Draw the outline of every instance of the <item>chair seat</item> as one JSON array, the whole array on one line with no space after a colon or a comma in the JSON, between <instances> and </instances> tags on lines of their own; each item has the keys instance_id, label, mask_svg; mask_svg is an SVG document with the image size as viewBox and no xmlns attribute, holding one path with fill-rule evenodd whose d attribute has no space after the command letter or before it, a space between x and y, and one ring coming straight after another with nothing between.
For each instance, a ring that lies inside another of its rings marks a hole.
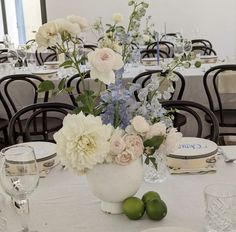
<instances>
[{"instance_id":1,"label":"chair seat","mask_svg":"<svg viewBox=\"0 0 236 232\"><path fill-rule=\"evenodd\" d=\"M236 127L236 108L235 110L233 109L226 109L224 110L223 111L223 117L224 123L221 123L220 118L220 110L217 110L213 112L216 116L219 122L219 126L224 127ZM209 122L209 117L207 116L205 116L206 121Z\"/></svg>"}]
</instances>

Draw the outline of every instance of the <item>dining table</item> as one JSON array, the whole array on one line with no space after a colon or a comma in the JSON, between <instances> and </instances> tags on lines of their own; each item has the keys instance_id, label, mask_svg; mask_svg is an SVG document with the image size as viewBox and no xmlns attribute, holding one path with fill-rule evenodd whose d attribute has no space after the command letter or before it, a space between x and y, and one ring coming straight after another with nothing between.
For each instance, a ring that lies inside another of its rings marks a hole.
<instances>
[{"instance_id":1,"label":"dining table","mask_svg":"<svg viewBox=\"0 0 236 232\"><path fill-rule=\"evenodd\" d=\"M51 169L49 173L40 179L39 185L31 195L29 199L30 214L29 219L30 228L34 229L40 232L111 232L142 232L149 228L155 228L171 226L172 227L181 227L191 229L196 232L204 232L205 222L204 189L207 185L219 183L235 184L236 174L236 163L232 162L225 162L223 156L219 153L216 164L216 170L207 172L174 174L169 175L167 179L161 183L147 183L143 181L138 191L135 196L140 197L148 191L155 191L159 193L161 197L167 205L167 214L165 218L159 221L150 220L146 214L139 220L130 220L123 214L115 215L107 214L101 211L100 206L100 200L96 198L90 190L85 176L80 176L70 170L63 168L60 164ZM6 196L8 232L12 232L19 231L20 227L19 217L16 214L13 206L10 197ZM229 152L231 156L236 156L236 146L224 146L225 153Z\"/></svg>"}]
</instances>

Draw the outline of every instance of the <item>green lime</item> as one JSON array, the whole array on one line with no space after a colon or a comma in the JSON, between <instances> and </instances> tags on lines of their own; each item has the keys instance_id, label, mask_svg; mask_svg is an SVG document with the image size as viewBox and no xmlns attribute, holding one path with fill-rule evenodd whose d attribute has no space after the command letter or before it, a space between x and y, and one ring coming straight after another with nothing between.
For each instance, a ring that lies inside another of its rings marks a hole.
<instances>
[{"instance_id":1,"label":"green lime","mask_svg":"<svg viewBox=\"0 0 236 232\"><path fill-rule=\"evenodd\" d=\"M161 199L159 194L157 192L153 191L149 191L147 192L143 195L142 199L145 205L146 205L147 202L154 199Z\"/></svg>"},{"instance_id":2,"label":"green lime","mask_svg":"<svg viewBox=\"0 0 236 232\"><path fill-rule=\"evenodd\" d=\"M196 61L195 63L195 67L198 68L202 67L201 66L201 61Z\"/></svg>"},{"instance_id":3,"label":"green lime","mask_svg":"<svg viewBox=\"0 0 236 232\"><path fill-rule=\"evenodd\" d=\"M130 197L123 201L123 206L122 204L124 214L130 219L135 220L139 219L143 216L145 209L145 208L144 204L142 200L136 197Z\"/></svg>"},{"instance_id":4,"label":"green lime","mask_svg":"<svg viewBox=\"0 0 236 232\"><path fill-rule=\"evenodd\" d=\"M146 204L146 212L149 218L153 220L160 220L164 218L166 216L167 212L167 207L165 203L165 202L160 199L153 199L155 200L148 201Z\"/></svg>"}]
</instances>

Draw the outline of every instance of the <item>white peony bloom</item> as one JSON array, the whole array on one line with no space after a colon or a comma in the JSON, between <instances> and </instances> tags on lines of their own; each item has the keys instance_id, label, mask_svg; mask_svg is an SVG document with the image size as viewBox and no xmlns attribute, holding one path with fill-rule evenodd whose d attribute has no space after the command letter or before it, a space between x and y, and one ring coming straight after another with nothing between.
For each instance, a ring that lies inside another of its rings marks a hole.
<instances>
[{"instance_id":1,"label":"white peony bloom","mask_svg":"<svg viewBox=\"0 0 236 232\"><path fill-rule=\"evenodd\" d=\"M150 42L150 37L148 35L144 34L142 36L144 42L146 43Z\"/></svg>"},{"instance_id":2,"label":"white peony bloom","mask_svg":"<svg viewBox=\"0 0 236 232\"><path fill-rule=\"evenodd\" d=\"M92 79L97 79L106 84L116 83L115 82L115 75L113 71L122 68L123 64L124 66L121 55L115 53L112 49L108 48L98 48L94 51L91 51L88 55L88 61L91 67L91 71L90 74Z\"/></svg>"},{"instance_id":3,"label":"white peony bloom","mask_svg":"<svg viewBox=\"0 0 236 232\"><path fill-rule=\"evenodd\" d=\"M59 131L54 134L54 138L57 144L57 154L62 163L66 166L81 174L85 172L89 169L92 169L96 164L103 163L105 160L110 148L109 139L110 141L111 134L113 127L109 125L103 125L100 117L96 117L92 115L85 116L82 112L77 115L73 115L69 114L64 118L63 123L63 127Z\"/></svg>"},{"instance_id":4,"label":"white peony bloom","mask_svg":"<svg viewBox=\"0 0 236 232\"><path fill-rule=\"evenodd\" d=\"M173 153L177 148L182 137L182 133L178 132L176 128L172 128L168 134L165 140L161 145L158 151L162 154L167 155Z\"/></svg>"},{"instance_id":5,"label":"white peony bloom","mask_svg":"<svg viewBox=\"0 0 236 232\"><path fill-rule=\"evenodd\" d=\"M87 19L83 17L74 15L71 15L66 18L70 21L70 22L74 24L78 24L81 29L82 33L83 32L89 29L90 27L90 25Z\"/></svg>"},{"instance_id":6,"label":"white peony bloom","mask_svg":"<svg viewBox=\"0 0 236 232\"><path fill-rule=\"evenodd\" d=\"M35 39L37 44L38 44L39 48L47 48L55 45L59 39L59 33L57 25L54 21L52 21L42 25L39 29L36 35Z\"/></svg>"},{"instance_id":7,"label":"white peony bloom","mask_svg":"<svg viewBox=\"0 0 236 232\"><path fill-rule=\"evenodd\" d=\"M143 134L141 133L145 133L149 131L150 127L150 126L144 117L140 116L136 116L131 120L131 124L137 132Z\"/></svg>"},{"instance_id":8,"label":"white peony bloom","mask_svg":"<svg viewBox=\"0 0 236 232\"><path fill-rule=\"evenodd\" d=\"M123 20L123 15L119 13L114 13L113 15L113 19L115 23L121 23Z\"/></svg>"}]
</instances>

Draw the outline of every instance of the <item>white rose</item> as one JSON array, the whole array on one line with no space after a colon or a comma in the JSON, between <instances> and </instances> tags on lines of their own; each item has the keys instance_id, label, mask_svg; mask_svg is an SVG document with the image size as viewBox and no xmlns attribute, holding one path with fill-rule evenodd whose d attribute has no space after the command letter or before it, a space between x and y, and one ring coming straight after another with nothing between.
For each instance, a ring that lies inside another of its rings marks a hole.
<instances>
[{"instance_id":1,"label":"white rose","mask_svg":"<svg viewBox=\"0 0 236 232\"><path fill-rule=\"evenodd\" d=\"M158 150L161 154L167 155L173 153L177 148L182 138L182 133L178 132L176 128L172 128L169 133L168 133L166 138L164 142L164 144L163 142Z\"/></svg>"},{"instance_id":2,"label":"white rose","mask_svg":"<svg viewBox=\"0 0 236 232\"><path fill-rule=\"evenodd\" d=\"M59 39L59 33L57 25L54 21L53 21L42 25L39 29L36 35L35 39L37 44L38 44L39 48L47 48L55 45Z\"/></svg>"},{"instance_id":3,"label":"white rose","mask_svg":"<svg viewBox=\"0 0 236 232\"><path fill-rule=\"evenodd\" d=\"M82 33L83 32L89 29L90 27L90 25L87 19L83 17L79 16L71 15L66 18L70 21L70 22L74 24L78 24L81 29Z\"/></svg>"},{"instance_id":4,"label":"white rose","mask_svg":"<svg viewBox=\"0 0 236 232\"><path fill-rule=\"evenodd\" d=\"M69 21L65 19L57 19L53 21L56 23L56 24L58 28L59 33L67 32L72 35L75 36L75 35L79 35L81 31L81 30L78 24L74 24Z\"/></svg>"},{"instance_id":5,"label":"white rose","mask_svg":"<svg viewBox=\"0 0 236 232\"><path fill-rule=\"evenodd\" d=\"M59 131L54 134L54 138L57 144L57 153L58 157L63 164L68 167L74 170L80 174L85 172L89 169L91 169L97 164L104 162L110 149L110 145L109 141L111 136L112 127L108 125L103 125L100 117L96 117L92 115L85 116L82 112L77 115L73 115L69 114L64 118L63 123L63 127Z\"/></svg>"},{"instance_id":6,"label":"white rose","mask_svg":"<svg viewBox=\"0 0 236 232\"><path fill-rule=\"evenodd\" d=\"M166 134L166 126L163 122L160 122L156 123L150 126L150 130L147 133L145 137L146 139L150 139L155 136L161 135L165 136Z\"/></svg>"},{"instance_id":7,"label":"white rose","mask_svg":"<svg viewBox=\"0 0 236 232\"><path fill-rule=\"evenodd\" d=\"M148 35L144 34L143 34L142 38L143 36L143 41L147 43L148 42L150 41L150 37Z\"/></svg>"},{"instance_id":8,"label":"white rose","mask_svg":"<svg viewBox=\"0 0 236 232\"><path fill-rule=\"evenodd\" d=\"M114 13L113 15L113 19L115 23L121 23L123 20L123 15L119 13Z\"/></svg>"},{"instance_id":9,"label":"white rose","mask_svg":"<svg viewBox=\"0 0 236 232\"><path fill-rule=\"evenodd\" d=\"M149 131L150 126L144 117L140 116L136 116L131 120L131 124L137 132L143 134L141 133L145 133Z\"/></svg>"},{"instance_id":10,"label":"white rose","mask_svg":"<svg viewBox=\"0 0 236 232\"><path fill-rule=\"evenodd\" d=\"M91 67L91 69L90 74L92 79L97 79L101 81L106 84L115 83L115 75L113 71L113 70L117 70L121 68L124 65L122 59L121 55L115 53L112 49L108 48L98 48L94 51L91 51L88 55L88 61Z\"/></svg>"}]
</instances>

